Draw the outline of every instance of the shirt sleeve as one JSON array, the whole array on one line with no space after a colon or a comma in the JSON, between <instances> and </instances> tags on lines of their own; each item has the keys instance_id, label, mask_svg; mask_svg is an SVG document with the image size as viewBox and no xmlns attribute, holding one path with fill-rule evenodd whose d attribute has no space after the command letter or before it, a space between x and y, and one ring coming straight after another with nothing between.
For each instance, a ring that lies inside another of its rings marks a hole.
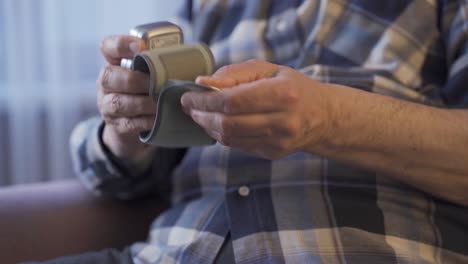
<instances>
[{"instance_id":1,"label":"shirt sleeve","mask_svg":"<svg viewBox=\"0 0 468 264\"><path fill-rule=\"evenodd\" d=\"M468 44L467 40L468 34L468 1L464 0L458 1L442 1L445 3L441 7L442 18L441 19L441 31L446 49L448 70L448 78L446 84L440 91L440 95L446 105L450 107L464 108L468 107Z\"/></svg>"},{"instance_id":2,"label":"shirt sleeve","mask_svg":"<svg viewBox=\"0 0 468 264\"><path fill-rule=\"evenodd\" d=\"M103 195L125 200L132 199L153 194L157 194L166 198L170 192L170 186L169 179L173 169L179 164L185 154L186 150L182 149L155 148L149 160L135 160L129 161L117 159L106 147L103 143L101 138L104 122L99 118L92 118L77 125L72 134L70 141L71 154L73 162L74 170L78 177L86 187L97 195Z\"/></svg>"}]
</instances>

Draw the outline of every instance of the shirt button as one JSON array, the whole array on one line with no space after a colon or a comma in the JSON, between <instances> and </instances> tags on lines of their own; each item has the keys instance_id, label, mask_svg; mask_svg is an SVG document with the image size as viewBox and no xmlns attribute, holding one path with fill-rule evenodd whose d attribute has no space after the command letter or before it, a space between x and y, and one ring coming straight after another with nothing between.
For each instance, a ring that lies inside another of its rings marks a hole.
<instances>
[{"instance_id":1,"label":"shirt button","mask_svg":"<svg viewBox=\"0 0 468 264\"><path fill-rule=\"evenodd\" d=\"M281 33L286 31L287 27L287 21L283 20L285 19L280 19L276 24L276 30Z\"/></svg>"},{"instance_id":2,"label":"shirt button","mask_svg":"<svg viewBox=\"0 0 468 264\"><path fill-rule=\"evenodd\" d=\"M238 190L239 195L243 197L245 197L249 196L250 192L250 189L246 186L241 186Z\"/></svg>"}]
</instances>

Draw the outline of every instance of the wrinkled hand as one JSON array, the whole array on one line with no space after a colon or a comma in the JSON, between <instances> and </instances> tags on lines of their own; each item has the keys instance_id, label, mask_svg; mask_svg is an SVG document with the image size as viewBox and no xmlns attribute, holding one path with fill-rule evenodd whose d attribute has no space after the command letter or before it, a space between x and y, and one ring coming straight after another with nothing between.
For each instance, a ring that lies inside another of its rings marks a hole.
<instances>
[{"instance_id":1,"label":"wrinkled hand","mask_svg":"<svg viewBox=\"0 0 468 264\"><path fill-rule=\"evenodd\" d=\"M113 153L116 157L127 158L142 155L148 151L149 145L140 143L137 136L141 131L150 130L154 122L155 104L150 96L148 96L149 76L142 73L125 69L119 66L122 58L133 58L135 54L144 49L145 45L141 39L129 36L112 36L104 39L101 44L101 52L109 64L103 68L97 81L98 108L105 123L103 135L103 141Z\"/></svg>"},{"instance_id":2,"label":"wrinkled hand","mask_svg":"<svg viewBox=\"0 0 468 264\"><path fill-rule=\"evenodd\" d=\"M215 139L223 145L234 147L265 158L276 159L295 152L313 149L313 146L321 141L327 133L330 121L330 97L327 92L326 85L317 82L295 70L287 67L272 64L264 61L253 60L243 63L223 67L210 77L198 77L197 83L221 88L220 92L192 92L184 94L181 101L185 111Z\"/></svg>"}]
</instances>

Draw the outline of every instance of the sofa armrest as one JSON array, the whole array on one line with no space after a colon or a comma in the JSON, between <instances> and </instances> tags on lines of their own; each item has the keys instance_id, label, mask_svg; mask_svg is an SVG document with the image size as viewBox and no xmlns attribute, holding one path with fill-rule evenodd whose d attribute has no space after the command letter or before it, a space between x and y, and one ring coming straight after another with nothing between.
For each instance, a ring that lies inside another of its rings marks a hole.
<instances>
[{"instance_id":1,"label":"sofa armrest","mask_svg":"<svg viewBox=\"0 0 468 264\"><path fill-rule=\"evenodd\" d=\"M167 206L155 198L129 202L122 202L94 197L91 193L84 189L78 181L64 181L51 183L28 185L0 189L0 257L1 263L16 263L20 261L40 261L67 255L109 248L121 248L129 245L133 242L145 240L152 220Z\"/></svg>"}]
</instances>

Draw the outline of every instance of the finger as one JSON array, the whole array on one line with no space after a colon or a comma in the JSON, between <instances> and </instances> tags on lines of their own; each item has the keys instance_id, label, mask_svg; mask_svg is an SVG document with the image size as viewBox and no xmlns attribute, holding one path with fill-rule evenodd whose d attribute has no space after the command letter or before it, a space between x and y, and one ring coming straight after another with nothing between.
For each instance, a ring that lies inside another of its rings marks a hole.
<instances>
[{"instance_id":1,"label":"finger","mask_svg":"<svg viewBox=\"0 0 468 264\"><path fill-rule=\"evenodd\" d=\"M99 77L98 81L104 93L116 93L135 94L139 94L144 95L148 94L149 88L149 76L141 72L128 70L118 66L110 65L102 70Z\"/></svg>"},{"instance_id":2,"label":"finger","mask_svg":"<svg viewBox=\"0 0 468 264\"><path fill-rule=\"evenodd\" d=\"M218 92L187 92L181 97L181 102L184 108L189 109L193 109L208 112L217 112L230 115L254 113L267 113L284 111L293 107L299 100L300 95L298 87L291 86L286 78L282 77L274 77L276 78L258 80L253 82L239 85L231 89L225 89Z\"/></svg>"},{"instance_id":3,"label":"finger","mask_svg":"<svg viewBox=\"0 0 468 264\"><path fill-rule=\"evenodd\" d=\"M246 83L251 82L258 80L275 76L279 69L278 65L272 64L268 62L259 60L250 60L242 63L229 65L222 67L218 70L211 76L201 76L197 78L196 82L201 85L205 85L214 86L219 88L223 88L236 86L242 83Z\"/></svg>"},{"instance_id":4,"label":"finger","mask_svg":"<svg viewBox=\"0 0 468 264\"><path fill-rule=\"evenodd\" d=\"M260 137L245 137L243 138L238 138L233 141L230 145L227 145L221 142L220 143L226 146L229 146L257 156L265 159L274 160L281 158L291 153L290 151L286 151L281 147L279 147L273 139L264 138Z\"/></svg>"},{"instance_id":5,"label":"finger","mask_svg":"<svg viewBox=\"0 0 468 264\"><path fill-rule=\"evenodd\" d=\"M193 120L200 125L207 131L215 132L225 141L229 141L234 138L251 137L261 137L290 138L298 136L300 129L300 123L297 119L289 117L287 113L258 114L246 115L238 115L230 116L218 113L210 112L203 112L195 110L191 110L190 114Z\"/></svg>"},{"instance_id":6,"label":"finger","mask_svg":"<svg viewBox=\"0 0 468 264\"><path fill-rule=\"evenodd\" d=\"M285 156L285 155L299 151L298 143L288 138L267 137L263 136L250 136L234 137L226 139L222 137L219 133L215 132L210 132L209 135L218 142L223 145L238 149L245 152L250 153L263 158L270 159L277 159Z\"/></svg>"},{"instance_id":7,"label":"finger","mask_svg":"<svg viewBox=\"0 0 468 264\"><path fill-rule=\"evenodd\" d=\"M301 124L297 119L289 118L286 113L276 113L268 115L252 115L226 116L218 113L206 112L201 112L194 110L191 113L192 118L205 129L208 134L217 141L224 145L240 149L264 158L275 159L297 150L300 144L301 132Z\"/></svg>"},{"instance_id":8,"label":"finger","mask_svg":"<svg viewBox=\"0 0 468 264\"><path fill-rule=\"evenodd\" d=\"M198 84L204 86L211 86L216 87L221 89L224 88L234 87L236 85L236 81L234 79L230 78L216 78L209 76L198 76L195 81Z\"/></svg>"},{"instance_id":9,"label":"finger","mask_svg":"<svg viewBox=\"0 0 468 264\"><path fill-rule=\"evenodd\" d=\"M131 95L112 93L103 95L101 103L101 114L105 116L116 117L134 117L144 115L154 115L156 110L156 105L151 97L147 96L135 95Z\"/></svg>"},{"instance_id":10,"label":"finger","mask_svg":"<svg viewBox=\"0 0 468 264\"><path fill-rule=\"evenodd\" d=\"M124 117L116 118L112 118L108 117L104 119L107 124L112 125L117 132L121 135L137 135L142 132L151 130L154 123L155 117L153 114L148 116L141 116L130 118Z\"/></svg>"},{"instance_id":11,"label":"finger","mask_svg":"<svg viewBox=\"0 0 468 264\"><path fill-rule=\"evenodd\" d=\"M104 56L109 63L113 65L120 65L121 58L127 58L131 59L139 52L146 49L145 42L141 39L136 37L130 36L111 36L103 39L101 43L100 48Z\"/></svg>"},{"instance_id":12,"label":"finger","mask_svg":"<svg viewBox=\"0 0 468 264\"><path fill-rule=\"evenodd\" d=\"M233 138L228 141L224 140L217 132L211 132L213 133L208 133L210 136L222 145L237 149L266 159L277 159L283 157L290 152L284 151L282 147L278 146L277 139L260 136L253 136L239 137Z\"/></svg>"}]
</instances>

